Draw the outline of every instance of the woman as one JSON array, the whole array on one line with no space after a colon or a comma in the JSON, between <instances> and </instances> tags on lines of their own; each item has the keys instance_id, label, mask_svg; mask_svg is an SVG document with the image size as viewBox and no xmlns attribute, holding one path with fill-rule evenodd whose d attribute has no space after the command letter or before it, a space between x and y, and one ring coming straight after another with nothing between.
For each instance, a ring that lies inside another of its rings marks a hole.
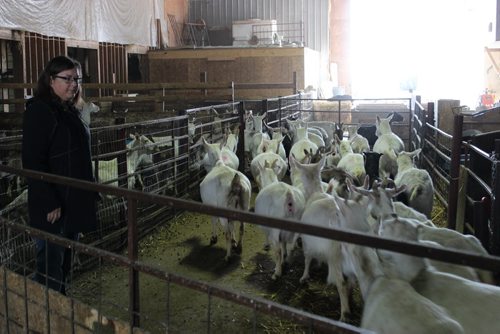
<instances>
[{"instance_id":1,"label":"woman","mask_svg":"<svg viewBox=\"0 0 500 334\"><path fill-rule=\"evenodd\" d=\"M22 152L23 168L89 181L94 180L92 171L89 128L81 119L79 111L74 107L80 96L81 66L77 61L65 56L58 56L49 61L39 78L34 97L27 102L23 123L23 148ZM76 241L79 233L96 230L96 193L82 190L77 188L44 182L39 180L28 179L28 205L30 226ZM43 239L36 239L36 267L35 280L65 294L65 281L71 265L71 251L59 245L47 242Z\"/></svg>"}]
</instances>

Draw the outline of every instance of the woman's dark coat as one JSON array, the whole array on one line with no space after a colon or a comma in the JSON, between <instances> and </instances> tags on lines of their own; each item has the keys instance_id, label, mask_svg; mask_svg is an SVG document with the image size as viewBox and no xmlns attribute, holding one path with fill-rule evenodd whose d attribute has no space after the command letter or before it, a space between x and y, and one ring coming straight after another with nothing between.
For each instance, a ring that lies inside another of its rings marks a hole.
<instances>
[{"instance_id":1,"label":"woman's dark coat","mask_svg":"<svg viewBox=\"0 0 500 334\"><path fill-rule=\"evenodd\" d=\"M88 181L93 181L90 147L90 133L88 128L81 120L78 112L73 106L65 105L58 101L45 102L37 98L28 101L23 122L23 141L22 156L23 168L35 170ZM46 182L28 179L28 207L31 226L53 233L68 232L88 232L96 229L96 193L67 186L46 183ZM47 214L58 207L62 209L61 218L53 224L47 221Z\"/></svg>"}]
</instances>

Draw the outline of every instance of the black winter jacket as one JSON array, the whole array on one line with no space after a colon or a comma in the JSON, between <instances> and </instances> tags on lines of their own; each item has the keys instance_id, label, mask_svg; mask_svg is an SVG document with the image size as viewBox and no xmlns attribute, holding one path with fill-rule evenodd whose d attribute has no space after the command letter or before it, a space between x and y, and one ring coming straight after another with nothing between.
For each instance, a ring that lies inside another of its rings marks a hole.
<instances>
[{"instance_id":1,"label":"black winter jacket","mask_svg":"<svg viewBox=\"0 0 500 334\"><path fill-rule=\"evenodd\" d=\"M65 105L58 101L45 102L36 97L28 101L23 121L23 139L22 156L23 168L35 170L88 181L94 180L92 171L89 128L81 120L78 112L73 106ZM28 179L28 207L31 226L53 233L68 232L88 232L96 229L97 222L96 213L96 193L66 186ZM61 218L53 224L47 221L47 214L61 206Z\"/></svg>"}]
</instances>

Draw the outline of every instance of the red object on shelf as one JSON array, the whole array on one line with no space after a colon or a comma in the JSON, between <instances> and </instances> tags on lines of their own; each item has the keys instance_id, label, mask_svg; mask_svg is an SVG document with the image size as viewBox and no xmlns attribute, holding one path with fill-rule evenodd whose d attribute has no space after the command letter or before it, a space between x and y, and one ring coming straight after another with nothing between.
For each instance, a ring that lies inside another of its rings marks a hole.
<instances>
[{"instance_id":1,"label":"red object on shelf","mask_svg":"<svg viewBox=\"0 0 500 334\"><path fill-rule=\"evenodd\" d=\"M490 94L486 93L481 95L481 105L489 108L493 107L493 106L495 102L494 100L495 100L494 94Z\"/></svg>"}]
</instances>

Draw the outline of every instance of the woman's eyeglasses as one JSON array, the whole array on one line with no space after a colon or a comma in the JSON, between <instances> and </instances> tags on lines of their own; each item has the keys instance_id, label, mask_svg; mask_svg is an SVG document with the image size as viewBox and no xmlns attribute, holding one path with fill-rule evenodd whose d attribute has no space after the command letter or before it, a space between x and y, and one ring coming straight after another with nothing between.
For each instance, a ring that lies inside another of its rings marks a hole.
<instances>
[{"instance_id":1,"label":"woman's eyeglasses","mask_svg":"<svg viewBox=\"0 0 500 334\"><path fill-rule=\"evenodd\" d=\"M77 84L81 84L82 82L82 78L78 77L62 76L55 75L54 78L58 78L64 80L67 84L71 84L73 82Z\"/></svg>"}]
</instances>

